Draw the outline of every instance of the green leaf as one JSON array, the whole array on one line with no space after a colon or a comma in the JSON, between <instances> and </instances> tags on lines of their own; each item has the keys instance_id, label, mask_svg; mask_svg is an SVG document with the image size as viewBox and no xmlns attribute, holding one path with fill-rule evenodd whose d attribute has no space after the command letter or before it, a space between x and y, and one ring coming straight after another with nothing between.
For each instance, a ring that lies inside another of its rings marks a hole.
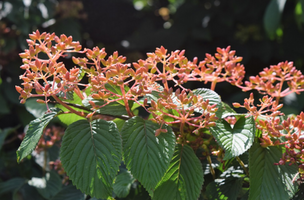
<instances>
[{"instance_id":1,"label":"green leaf","mask_svg":"<svg viewBox=\"0 0 304 200\"><path fill-rule=\"evenodd\" d=\"M125 122L125 120L117 118L112 121L115 122L117 127L119 131L121 131Z\"/></svg>"},{"instance_id":2,"label":"green leaf","mask_svg":"<svg viewBox=\"0 0 304 200\"><path fill-rule=\"evenodd\" d=\"M40 139L44 129L48 124L61 110L57 108L52 108L51 107L50 112L46 113L41 117L36 119L31 122L30 121L29 127L23 140L20 146L17 151L17 161L19 162L24 158L30 154L32 153L32 152L35 148L39 140Z\"/></svg>"},{"instance_id":3,"label":"green leaf","mask_svg":"<svg viewBox=\"0 0 304 200\"><path fill-rule=\"evenodd\" d=\"M112 102L107 105L106 105L98 110L97 112L101 114L107 115L118 116L124 115L128 115L128 114L126 110L125 106L117 102ZM84 107L85 106L91 109L91 105L89 103L89 101L92 101L97 105L101 106L105 104L105 101L101 100L97 100L90 97L89 97L83 100Z\"/></svg>"},{"instance_id":4,"label":"green leaf","mask_svg":"<svg viewBox=\"0 0 304 200\"><path fill-rule=\"evenodd\" d=\"M116 85L112 85L108 83L106 83L105 86L106 89L112 92L117 94L122 95L122 92L120 87ZM126 93L129 89L129 87L125 85L124 84L124 89Z\"/></svg>"},{"instance_id":5,"label":"green leaf","mask_svg":"<svg viewBox=\"0 0 304 200\"><path fill-rule=\"evenodd\" d=\"M106 89L113 93L118 94L122 96L123 96L123 94L121 90L120 86L114 85L112 85L108 83L106 83L105 86ZM130 88L128 86L124 85L124 92L126 93L128 92ZM125 107L125 104L123 100L118 100L117 103L118 103ZM133 101L128 101L128 105L131 109L133 106ZM116 99L119 97L112 97L112 99Z\"/></svg>"},{"instance_id":6,"label":"green leaf","mask_svg":"<svg viewBox=\"0 0 304 200\"><path fill-rule=\"evenodd\" d=\"M219 118L221 118L221 114L222 106L221 97L215 92L209 89L205 88L199 88L195 90L193 90L193 94L202 96L204 101L209 100L209 104L212 105L216 104L216 106L218 109L217 113L216 111L216 116ZM196 109L195 112L202 113L205 111L202 109L200 110Z\"/></svg>"},{"instance_id":7,"label":"green leaf","mask_svg":"<svg viewBox=\"0 0 304 200\"><path fill-rule=\"evenodd\" d=\"M64 123L64 124L69 125L79 120L86 119L82 117L73 113L68 113L70 114L62 114L58 116L59 120ZM82 101L76 93L74 93L73 96L73 100L65 100L63 101L71 103L75 104L82 105ZM64 111L68 111L69 110L60 104L56 104L56 108L57 107ZM74 110L79 111L83 111L82 109L71 106Z\"/></svg>"},{"instance_id":8,"label":"green leaf","mask_svg":"<svg viewBox=\"0 0 304 200\"><path fill-rule=\"evenodd\" d=\"M265 12L263 21L264 25L264 27L269 36L272 37L275 35L277 29L279 28L281 17L282 14L285 6L286 0L271 0L268 5Z\"/></svg>"},{"instance_id":9,"label":"green leaf","mask_svg":"<svg viewBox=\"0 0 304 200\"><path fill-rule=\"evenodd\" d=\"M40 178L32 177L32 179L28 181L28 184L36 188L40 195L42 195L44 198L49 199L57 194L61 189L62 184L61 181L62 181L59 175L55 171L51 171L51 172L46 173L45 177Z\"/></svg>"},{"instance_id":10,"label":"green leaf","mask_svg":"<svg viewBox=\"0 0 304 200\"><path fill-rule=\"evenodd\" d=\"M229 123L224 120L223 119L216 123L216 126L212 127L210 127L210 130L212 134L215 138L217 142L225 151L225 155L224 160L225 160L241 155L251 147L253 143L255 134L255 125L254 120L252 116L245 118L245 116L241 116L239 119L232 128Z\"/></svg>"},{"instance_id":11,"label":"green leaf","mask_svg":"<svg viewBox=\"0 0 304 200\"><path fill-rule=\"evenodd\" d=\"M277 146L273 146L265 148L261 147L258 143L254 143L252 147L249 152L249 165L250 183L250 187L249 200L266 200L289 199L296 193L297 189L297 183L293 183L293 179L296 175L298 170L296 165L275 165L282 157L283 147Z\"/></svg>"},{"instance_id":12,"label":"green leaf","mask_svg":"<svg viewBox=\"0 0 304 200\"><path fill-rule=\"evenodd\" d=\"M161 92L156 91L152 91L151 94L146 94L144 100L146 97L148 101L147 102L147 103L151 103L151 100L155 101L156 103L159 97L159 93Z\"/></svg>"},{"instance_id":13,"label":"green leaf","mask_svg":"<svg viewBox=\"0 0 304 200\"><path fill-rule=\"evenodd\" d=\"M64 188L60 191L52 198L49 200L85 200L85 198L86 198L84 194L74 186L70 185Z\"/></svg>"},{"instance_id":14,"label":"green leaf","mask_svg":"<svg viewBox=\"0 0 304 200\"><path fill-rule=\"evenodd\" d=\"M206 195L208 198L209 199L215 200L220 199L230 200L231 199L237 199L238 196L242 189L243 179L244 178L232 177L228 177L228 178L220 180L216 180L216 182L212 182L207 185L206 191Z\"/></svg>"},{"instance_id":15,"label":"green leaf","mask_svg":"<svg viewBox=\"0 0 304 200\"><path fill-rule=\"evenodd\" d=\"M158 200L193 200L198 198L201 192L203 181L204 183L204 176L202 166L200 161L195 154L191 148L187 145L183 145L177 144L172 160L168 169L166 173L160 182L157 186L154 194L153 199Z\"/></svg>"},{"instance_id":16,"label":"green leaf","mask_svg":"<svg viewBox=\"0 0 304 200\"><path fill-rule=\"evenodd\" d=\"M222 119L229 116L234 115L232 116L238 115L229 105L223 102L221 102L221 106L216 113L216 115L218 118L222 118Z\"/></svg>"},{"instance_id":17,"label":"green leaf","mask_svg":"<svg viewBox=\"0 0 304 200\"><path fill-rule=\"evenodd\" d=\"M123 153L125 162L127 167L131 172L135 178L139 180L141 184L145 187L148 192L152 195L152 191L160 180L166 171L168 167L172 157L174 151L176 139L174 134L170 127L163 124L162 129L167 129L167 133L161 133L157 138L155 135L155 131L160 128L160 125L152 122L148 120L145 120L139 117L133 117L125 122L121 132L123 141Z\"/></svg>"},{"instance_id":18,"label":"green leaf","mask_svg":"<svg viewBox=\"0 0 304 200\"><path fill-rule=\"evenodd\" d=\"M74 185L85 193L98 198L106 198L112 195L112 187L114 179L119 167L121 159L121 138L118 130L114 122L109 122L100 119L90 122L86 120L81 120L74 123L69 126L68 127L63 138L60 154L61 161L64 168Z\"/></svg>"},{"instance_id":19,"label":"green leaf","mask_svg":"<svg viewBox=\"0 0 304 200\"><path fill-rule=\"evenodd\" d=\"M37 101L35 101L39 98L31 98L26 101L25 106L26 110L30 113L36 118L42 117L47 110L47 108L45 104L37 103ZM52 104L48 104L49 108L52 108L53 106Z\"/></svg>"},{"instance_id":20,"label":"green leaf","mask_svg":"<svg viewBox=\"0 0 304 200\"><path fill-rule=\"evenodd\" d=\"M129 194L131 186L135 180L131 173L128 171L124 171L117 175L113 188L115 194L120 198L124 198Z\"/></svg>"},{"instance_id":21,"label":"green leaf","mask_svg":"<svg viewBox=\"0 0 304 200\"><path fill-rule=\"evenodd\" d=\"M69 125L79 120L81 120L86 119L82 117L73 113L67 113L69 114L64 114L58 115L59 120L63 123L67 125ZM61 108L61 106L57 106L60 108Z\"/></svg>"},{"instance_id":22,"label":"green leaf","mask_svg":"<svg viewBox=\"0 0 304 200\"><path fill-rule=\"evenodd\" d=\"M193 94L195 95L199 95L202 96L204 101L209 100L209 104L212 105L216 104L217 105L216 107L220 108L221 106L221 99L219 95L215 92L212 90L205 88L200 88L193 90Z\"/></svg>"},{"instance_id":23,"label":"green leaf","mask_svg":"<svg viewBox=\"0 0 304 200\"><path fill-rule=\"evenodd\" d=\"M25 184L26 184L27 180L23 178L12 178L7 181L3 182L0 183L0 195L8 192L11 192L19 188Z\"/></svg>"},{"instance_id":24,"label":"green leaf","mask_svg":"<svg viewBox=\"0 0 304 200\"><path fill-rule=\"evenodd\" d=\"M155 90L151 90L153 91L149 94L147 94L141 99L143 100L147 98L148 102L147 100L147 103L151 103L151 100L155 101L156 103L159 97L160 92L159 92ZM159 91L163 91L164 90L163 86L157 83L154 84L158 87Z\"/></svg>"}]
</instances>

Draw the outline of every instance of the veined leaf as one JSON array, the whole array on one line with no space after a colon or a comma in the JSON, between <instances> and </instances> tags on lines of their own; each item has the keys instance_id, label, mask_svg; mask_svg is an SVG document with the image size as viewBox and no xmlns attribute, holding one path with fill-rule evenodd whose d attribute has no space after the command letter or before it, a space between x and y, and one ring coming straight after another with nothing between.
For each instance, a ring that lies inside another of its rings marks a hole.
<instances>
[{"instance_id":1,"label":"veined leaf","mask_svg":"<svg viewBox=\"0 0 304 200\"><path fill-rule=\"evenodd\" d=\"M119 167L121 159L121 138L118 130L114 122L109 122L100 119L90 122L86 120L80 120L70 125L67 129L63 138L60 154L62 164L67 174L74 184L78 188L85 193L98 198L106 198L112 194L112 188L114 179Z\"/></svg>"},{"instance_id":2,"label":"veined leaf","mask_svg":"<svg viewBox=\"0 0 304 200\"><path fill-rule=\"evenodd\" d=\"M193 94L202 96L204 101L209 100L209 104L212 105L216 104L216 106L218 109L216 113L216 116L219 118L221 118L222 112L222 106L221 97L215 92L209 89L205 88L199 88L195 90L193 90ZM202 109L196 109L195 112L202 113L205 111Z\"/></svg>"},{"instance_id":3,"label":"veined leaf","mask_svg":"<svg viewBox=\"0 0 304 200\"><path fill-rule=\"evenodd\" d=\"M45 114L41 117L36 119L31 122L30 121L29 127L23 140L20 146L17 151L17 161L19 162L24 158L30 154L32 153L32 152L35 148L39 140L40 139L44 129L48 124L61 110L57 108L50 108L50 112L49 112Z\"/></svg>"},{"instance_id":4,"label":"veined leaf","mask_svg":"<svg viewBox=\"0 0 304 200\"><path fill-rule=\"evenodd\" d=\"M238 115L238 113L237 113L227 104L223 102L221 102L221 106L216 113L216 115L218 118L222 118L222 119L228 116L234 115Z\"/></svg>"},{"instance_id":5,"label":"veined leaf","mask_svg":"<svg viewBox=\"0 0 304 200\"><path fill-rule=\"evenodd\" d=\"M161 93L155 90L151 90L153 91L149 94L146 94L142 99L148 98L146 99L148 100L147 103L151 103L151 99L152 100L156 102L157 102L157 101L159 97L159 93ZM155 83L155 86L160 90L158 91L162 91L164 90L163 86L157 83Z\"/></svg>"},{"instance_id":6,"label":"veined leaf","mask_svg":"<svg viewBox=\"0 0 304 200\"><path fill-rule=\"evenodd\" d=\"M293 183L292 179L296 176L297 172L297 166L293 165L289 166L288 164L284 165L275 165L276 162L277 164L282 156L283 149L282 147L274 146L264 148L259 145L259 143L254 143L252 147L249 152L249 163L250 185L249 200L266 200L289 199L296 193L297 189L297 183Z\"/></svg>"},{"instance_id":7,"label":"veined leaf","mask_svg":"<svg viewBox=\"0 0 304 200\"><path fill-rule=\"evenodd\" d=\"M108 83L106 83L105 86L106 89L112 92L117 94L122 95L121 89L120 87L116 85L112 85ZM129 89L129 87L125 85L124 84L124 89L126 93Z\"/></svg>"},{"instance_id":8,"label":"veined leaf","mask_svg":"<svg viewBox=\"0 0 304 200\"><path fill-rule=\"evenodd\" d=\"M73 113L69 113L67 114L62 114L58 116L59 120L64 123L64 124L69 125L77 121L85 118L82 117ZM79 96L75 93L73 93L73 100L69 99L65 100L64 101L75 104L82 105L82 101ZM60 104L56 104L56 108L57 107L64 111L68 111L69 110ZM77 111L81 111L83 110L72 106L73 109Z\"/></svg>"},{"instance_id":9,"label":"veined leaf","mask_svg":"<svg viewBox=\"0 0 304 200\"><path fill-rule=\"evenodd\" d=\"M199 95L202 96L204 101L209 100L209 104L212 105L216 104L217 105L216 107L220 108L221 106L221 99L219 95L215 92L212 90L205 88L199 88L195 90L193 90L193 94L195 95Z\"/></svg>"},{"instance_id":10,"label":"veined leaf","mask_svg":"<svg viewBox=\"0 0 304 200\"><path fill-rule=\"evenodd\" d=\"M117 118L112 121L115 123L116 123L116 125L119 131L121 131L125 122L125 120Z\"/></svg>"},{"instance_id":11,"label":"veined leaf","mask_svg":"<svg viewBox=\"0 0 304 200\"><path fill-rule=\"evenodd\" d=\"M157 186L154 194L153 199L158 200L191 200L198 199L201 191L204 180L204 176L202 166L200 161L195 154L191 148L187 145L182 146L178 144L176 147L172 160L168 169L166 173L162 179Z\"/></svg>"},{"instance_id":12,"label":"veined leaf","mask_svg":"<svg viewBox=\"0 0 304 200\"><path fill-rule=\"evenodd\" d=\"M145 120L139 117L134 117L125 122L121 132L123 141L123 152L125 163L127 167L131 172L135 178L139 180L141 184L145 187L148 192L152 195L152 191L165 173L168 167L174 152L175 144L176 140L173 132L169 126L163 125L161 129L167 129L167 133L162 133L156 137L155 135L155 131L160 128L160 125L152 122L148 120Z\"/></svg>"},{"instance_id":13,"label":"veined leaf","mask_svg":"<svg viewBox=\"0 0 304 200\"><path fill-rule=\"evenodd\" d=\"M126 110L125 106L117 102L112 102L107 105L106 105L98 110L97 112L101 114L117 116L123 115L127 115L128 114ZM105 104L105 101L101 100L97 100L90 97L88 97L82 101L85 107L91 108L91 106L89 103L89 101L92 101L97 105L101 106Z\"/></svg>"},{"instance_id":14,"label":"veined leaf","mask_svg":"<svg viewBox=\"0 0 304 200\"><path fill-rule=\"evenodd\" d=\"M131 173L129 171L125 170L118 175L117 176L115 180L114 187L113 185L114 193L120 198L124 198L129 194L131 186L135 180Z\"/></svg>"},{"instance_id":15,"label":"veined leaf","mask_svg":"<svg viewBox=\"0 0 304 200\"><path fill-rule=\"evenodd\" d=\"M210 127L210 130L212 134L215 138L220 146L225 150L225 155L224 160L225 160L238 156L242 154L250 148L253 143L255 134L255 125L254 120L252 116L247 118L244 117L246 116L241 116L239 119L232 128L229 123L224 120L223 119L216 123L216 126L212 127Z\"/></svg>"},{"instance_id":16,"label":"veined leaf","mask_svg":"<svg viewBox=\"0 0 304 200\"><path fill-rule=\"evenodd\" d=\"M120 87L116 85L112 85L108 83L106 83L105 86L106 89L114 93L121 95L123 95ZM130 88L126 85L124 85L124 92L126 93L128 92ZM125 104L123 100L118 100L117 103L122 104L120 105L125 106ZM133 101L129 101L128 104L128 105L131 109L133 105ZM113 97L111 98L115 99L118 97Z\"/></svg>"}]
</instances>

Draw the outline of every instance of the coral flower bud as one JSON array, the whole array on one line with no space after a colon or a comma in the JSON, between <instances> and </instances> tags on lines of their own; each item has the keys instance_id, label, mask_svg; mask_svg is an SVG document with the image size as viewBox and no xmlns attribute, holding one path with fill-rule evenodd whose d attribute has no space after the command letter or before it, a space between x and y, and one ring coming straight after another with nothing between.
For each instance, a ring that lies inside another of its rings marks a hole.
<instances>
[{"instance_id":1,"label":"coral flower bud","mask_svg":"<svg viewBox=\"0 0 304 200\"><path fill-rule=\"evenodd\" d=\"M145 98L144 101L143 105L146 106L148 106L148 102L147 104L148 100L149 99Z\"/></svg>"},{"instance_id":2,"label":"coral flower bud","mask_svg":"<svg viewBox=\"0 0 304 200\"><path fill-rule=\"evenodd\" d=\"M79 63L79 59L77 59L77 58L73 56L72 58L72 62L73 60L74 64L78 64Z\"/></svg>"},{"instance_id":3,"label":"coral flower bud","mask_svg":"<svg viewBox=\"0 0 304 200\"><path fill-rule=\"evenodd\" d=\"M240 103L234 102L236 103L232 103L232 105L236 108L240 108L241 107Z\"/></svg>"},{"instance_id":4,"label":"coral flower bud","mask_svg":"<svg viewBox=\"0 0 304 200\"><path fill-rule=\"evenodd\" d=\"M15 86L16 91L19 93L20 93L24 90L19 86Z\"/></svg>"},{"instance_id":5,"label":"coral flower bud","mask_svg":"<svg viewBox=\"0 0 304 200\"><path fill-rule=\"evenodd\" d=\"M45 101L41 99L37 99L36 102L38 103L45 104L46 102Z\"/></svg>"},{"instance_id":6,"label":"coral flower bud","mask_svg":"<svg viewBox=\"0 0 304 200\"><path fill-rule=\"evenodd\" d=\"M47 84L44 89L46 93L49 89L50 89L51 85L52 84Z\"/></svg>"},{"instance_id":7,"label":"coral flower bud","mask_svg":"<svg viewBox=\"0 0 304 200\"><path fill-rule=\"evenodd\" d=\"M26 100L25 99L21 99L20 102L21 104L25 104Z\"/></svg>"}]
</instances>

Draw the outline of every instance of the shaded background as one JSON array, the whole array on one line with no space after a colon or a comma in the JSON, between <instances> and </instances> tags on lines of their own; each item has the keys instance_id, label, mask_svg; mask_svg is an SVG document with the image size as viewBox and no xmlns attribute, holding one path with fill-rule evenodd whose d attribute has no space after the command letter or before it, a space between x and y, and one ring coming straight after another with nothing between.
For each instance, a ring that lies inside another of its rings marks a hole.
<instances>
[{"instance_id":1,"label":"shaded background","mask_svg":"<svg viewBox=\"0 0 304 200\"><path fill-rule=\"evenodd\" d=\"M0 2L0 126L2 133L6 130L13 130L6 135L0 133L0 146L2 150L0 156L0 183L16 176L33 176L21 173L18 165L9 163L15 163L16 159L15 152L20 143L20 137L23 133L23 129L29 122L35 118L26 106L19 104L18 95L13 86L20 84L19 75L23 72L19 68L22 59L17 55L27 47L26 41L29 33L38 29L42 32L54 32L58 35L62 34L71 35L85 47L91 48L95 46L105 47L108 54L118 50L120 54L127 56L129 62L135 61L141 58L145 58L146 52L151 52L162 45L169 50L184 49L189 60L196 56L202 61L207 53L214 54L217 47L224 48L230 45L238 56L242 56L247 78L251 75L255 75L264 68L282 61L293 61L296 67L303 71L304 63L304 0L258 0L254 1L248 0L141 0L85 0L81 1L47 0L9 0ZM249 95L227 84L218 84L216 90L225 102L241 102ZM300 96L287 99L285 112L298 114L303 108L304 96ZM67 66L73 67L72 62L66 62ZM192 85L193 89L203 85ZM11 164L13 168L8 169Z\"/></svg>"}]
</instances>

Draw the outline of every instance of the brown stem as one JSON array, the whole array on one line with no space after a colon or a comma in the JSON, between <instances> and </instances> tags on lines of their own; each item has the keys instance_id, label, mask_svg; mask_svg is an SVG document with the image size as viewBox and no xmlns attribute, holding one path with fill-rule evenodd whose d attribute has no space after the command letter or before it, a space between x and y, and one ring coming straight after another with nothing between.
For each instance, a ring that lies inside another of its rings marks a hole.
<instances>
[{"instance_id":1,"label":"brown stem","mask_svg":"<svg viewBox=\"0 0 304 200\"><path fill-rule=\"evenodd\" d=\"M126 120L130 119L130 117L124 116L118 116L110 115L106 114L108 115L104 114L94 114L92 118L92 120L99 119L103 119L103 116L111 117L115 119L116 118L123 119L121 120Z\"/></svg>"},{"instance_id":2,"label":"brown stem","mask_svg":"<svg viewBox=\"0 0 304 200\"><path fill-rule=\"evenodd\" d=\"M84 112L80 112L75 110L69 106L64 102L59 99L56 95L52 95L53 98L59 103L73 113L85 118L86 118L86 114Z\"/></svg>"},{"instance_id":3,"label":"brown stem","mask_svg":"<svg viewBox=\"0 0 304 200\"><path fill-rule=\"evenodd\" d=\"M84 97L81 92L79 88L78 87L77 85L74 89L74 91L78 96L81 100L84 100Z\"/></svg>"},{"instance_id":4,"label":"brown stem","mask_svg":"<svg viewBox=\"0 0 304 200\"><path fill-rule=\"evenodd\" d=\"M274 105L278 106L279 105L280 97L279 95L277 98L276 96L276 104Z\"/></svg>"},{"instance_id":5,"label":"brown stem","mask_svg":"<svg viewBox=\"0 0 304 200\"><path fill-rule=\"evenodd\" d=\"M90 109L83 106L71 103L67 102L64 102L65 104L73 107L81 109L86 111L91 112L91 110ZM55 101L47 101L50 103L57 104L61 104L59 102Z\"/></svg>"},{"instance_id":6,"label":"brown stem","mask_svg":"<svg viewBox=\"0 0 304 200\"><path fill-rule=\"evenodd\" d=\"M214 180L216 179L215 175L215 171L212 166L212 163L210 155L208 155L207 158L207 160L209 164L210 171L212 175Z\"/></svg>"},{"instance_id":7,"label":"brown stem","mask_svg":"<svg viewBox=\"0 0 304 200\"><path fill-rule=\"evenodd\" d=\"M249 177L249 172L247 168L245 166L242 160L237 156L236 159L242 167L248 177Z\"/></svg>"}]
</instances>

